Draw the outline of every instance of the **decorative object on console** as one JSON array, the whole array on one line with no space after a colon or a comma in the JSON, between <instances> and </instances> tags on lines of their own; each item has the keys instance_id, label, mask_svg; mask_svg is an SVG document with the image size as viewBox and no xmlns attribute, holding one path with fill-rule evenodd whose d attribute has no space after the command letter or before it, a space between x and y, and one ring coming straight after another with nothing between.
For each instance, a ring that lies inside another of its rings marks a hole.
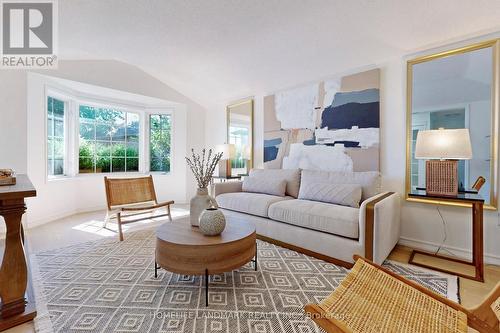
<instances>
[{"instance_id":1,"label":"decorative object on console","mask_svg":"<svg viewBox=\"0 0 500 333\"><path fill-rule=\"evenodd\" d=\"M199 226L200 230L204 235L209 236L215 236L220 234L223 232L226 225L226 220L224 215L222 211L215 207L211 207L204 210L200 216L199 221Z\"/></svg>"},{"instance_id":2,"label":"decorative object on console","mask_svg":"<svg viewBox=\"0 0 500 333\"><path fill-rule=\"evenodd\" d=\"M209 149L207 154L206 149L202 149L201 154L197 153L192 149L192 156L185 158L187 163L196 179L198 187L196 195L190 201L190 223L194 226L199 226L199 219L200 215L206 208L217 207L216 201L208 193L208 186L211 182L214 171L223 154L221 152L213 154L212 149Z\"/></svg>"},{"instance_id":3,"label":"decorative object on console","mask_svg":"<svg viewBox=\"0 0 500 333\"><path fill-rule=\"evenodd\" d=\"M233 144L222 144L216 146L216 151L222 155L222 157L219 162L218 165L218 174L220 177L224 177L229 178L232 176L231 171L231 159L234 158L235 152L235 145Z\"/></svg>"},{"instance_id":4,"label":"decorative object on console","mask_svg":"<svg viewBox=\"0 0 500 333\"><path fill-rule=\"evenodd\" d=\"M417 135L415 154L415 159L427 159L426 164L426 191L428 195L455 196L458 194L458 159L472 159L472 151L469 131L467 128L461 129L445 129L441 128L437 130L429 130L419 131Z\"/></svg>"},{"instance_id":5,"label":"decorative object on console","mask_svg":"<svg viewBox=\"0 0 500 333\"><path fill-rule=\"evenodd\" d=\"M0 186L5 185L15 185L16 183L16 179L15 172L11 169L0 169Z\"/></svg>"},{"instance_id":6,"label":"decorative object on console","mask_svg":"<svg viewBox=\"0 0 500 333\"><path fill-rule=\"evenodd\" d=\"M371 70L339 78L334 78L275 93L264 97L264 169L310 169L330 171L379 171L379 155L380 69Z\"/></svg>"}]
</instances>

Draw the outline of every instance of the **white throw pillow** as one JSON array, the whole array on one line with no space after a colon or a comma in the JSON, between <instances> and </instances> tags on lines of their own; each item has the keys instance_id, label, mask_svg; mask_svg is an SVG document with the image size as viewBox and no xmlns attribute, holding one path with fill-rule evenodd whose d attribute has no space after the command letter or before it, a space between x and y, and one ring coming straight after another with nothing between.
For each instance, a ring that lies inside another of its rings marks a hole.
<instances>
[{"instance_id":1,"label":"white throw pillow","mask_svg":"<svg viewBox=\"0 0 500 333\"><path fill-rule=\"evenodd\" d=\"M245 192L261 193L266 194L278 196L285 196L286 184L287 184L286 180L280 179L268 179L266 178L249 176L244 178L242 186L242 191Z\"/></svg>"},{"instance_id":2,"label":"white throw pillow","mask_svg":"<svg viewBox=\"0 0 500 333\"><path fill-rule=\"evenodd\" d=\"M308 183L318 183L341 184L356 184L361 186L362 190L361 200L365 200L381 192L381 179L379 171L353 172L328 171L306 170L302 170L301 177L301 185Z\"/></svg>"},{"instance_id":3,"label":"white throw pillow","mask_svg":"<svg viewBox=\"0 0 500 333\"><path fill-rule=\"evenodd\" d=\"M285 191L286 195L291 196L297 198L299 192L300 180L300 169L253 169L249 173L250 177L256 177L264 179L267 181L274 179L286 181L286 189Z\"/></svg>"},{"instance_id":4,"label":"white throw pillow","mask_svg":"<svg viewBox=\"0 0 500 333\"><path fill-rule=\"evenodd\" d=\"M301 183L301 185L298 199L302 199L329 203L358 208L361 199L362 191L361 185L355 184L337 184L313 182Z\"/></svg>"}]
</instances>

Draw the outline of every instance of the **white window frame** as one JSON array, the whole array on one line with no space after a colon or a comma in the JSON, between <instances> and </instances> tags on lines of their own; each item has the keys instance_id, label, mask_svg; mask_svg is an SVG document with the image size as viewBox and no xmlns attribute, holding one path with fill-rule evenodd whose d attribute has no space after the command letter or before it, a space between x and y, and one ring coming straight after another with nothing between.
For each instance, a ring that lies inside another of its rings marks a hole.
<instances>
[{"instance_id":1,"label":"white window frame","mask_svg":"<svg viewBox=\"0 0 500 333\"><path fill-rule=\"evenodd\" d=\"M122 176L144 175L148 174L169 175L173 175L175 135L175 114L176 108L174 105L166 107L152 107L144 105L117 101L111 98L108 100L104 97L98 98L51 86L46 86L44 106L45 122L44 128L45 140L44 150L45 156L45 176L47 181L66 179L70 179L76 177L102 177L107 175ZM85 105L100 108L108 108L126 112L134 113L139 115L139 171L112 172L106 173L79 173L79 109L80 105ZM48 174L48 169L47 164L48 157L47 153L48 149L47 103L49 96L65 102L65 139L64 174L52 176ZM150 171L150 140L149 136L150 130L150 115L166 114L171 116L170 169L170 172L156 171Z\"/></svg>"},{"instance_id":2,"label":"white window frame","mask_svg":"<svg viewBox=\"0 0 500 333\"><path fill-rule=\"evenodd\" d=\"M148 172L151 174L157 174L166 175L171 174L174 164L174 156L173 152L174 142L175 121L174 116L174 108L170 109L164 108L159 109L150 109L145 113L146 121L145 132L146 130L145 136L148 140L145 144L144 151L146 156L144 158ZM171 120L170 146L170 168L169 172L159 171L151 171L150 168L151 159L150 152L150 117L153 115L169 115Z\"/></svg>"}]
</instances>

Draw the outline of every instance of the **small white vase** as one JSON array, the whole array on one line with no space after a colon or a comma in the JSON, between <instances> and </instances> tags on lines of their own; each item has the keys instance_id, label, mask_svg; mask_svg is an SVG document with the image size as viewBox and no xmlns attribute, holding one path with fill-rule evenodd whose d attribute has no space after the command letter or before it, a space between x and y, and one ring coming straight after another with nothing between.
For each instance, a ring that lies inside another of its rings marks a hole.
<instances>
[{"instance_id":1,"label":"small white vase","mask_svg":"<svg viewBox=\"0 0 500 333\"><path fill-rule=\"evenodd\" d=\"M211 236L215 236L221 234L225 228L226 222L224 214L219 209L215 208L207 208L201 213L199 220L199 224L200 230L204 235Z\"/></svg>"},{"instance_id":2,"label":"small white vase","mask_svg":"<svg viewBox=\"0 0 500 333\"><path fill-rule=\"evenodd\" d=\"M192 226L199 226L199 218L202 212L207 208L214 207L218 207L216 202L208 193L208 188L198 188L196 194L190 201L190 222Z\"/></svg>"}]
</instances>

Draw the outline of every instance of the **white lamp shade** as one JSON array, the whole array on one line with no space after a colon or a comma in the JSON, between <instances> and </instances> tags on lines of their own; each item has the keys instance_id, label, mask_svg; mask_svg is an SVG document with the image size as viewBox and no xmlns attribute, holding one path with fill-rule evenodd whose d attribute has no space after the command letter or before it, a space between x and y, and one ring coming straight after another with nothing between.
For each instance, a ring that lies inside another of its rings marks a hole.
<instances>
[{"instance_id":1,"label":"white lamp shade","mask_svg":"<svg viewBox=\"0 0 500 333\"><path fill-rule=\"evenodd\" d=\"M236 149L234 144L222 144L216 146L216 152L219 153L223 153L222 159L231 159L235 157L236 153Z\"/></svg>"},{"instance_id":2,"label":"white lamp shade","mask_svg":"<svg viewBox=\"0 0 500 333\"><path fill-rule=\"evenodd\" d=\"M436 130L426 130L418 132L415 150L415 158L420 159L456 159L463 160L472 158L472 151L469 132L469 129L440 129Z\"/></svg>"}]
</instances>

